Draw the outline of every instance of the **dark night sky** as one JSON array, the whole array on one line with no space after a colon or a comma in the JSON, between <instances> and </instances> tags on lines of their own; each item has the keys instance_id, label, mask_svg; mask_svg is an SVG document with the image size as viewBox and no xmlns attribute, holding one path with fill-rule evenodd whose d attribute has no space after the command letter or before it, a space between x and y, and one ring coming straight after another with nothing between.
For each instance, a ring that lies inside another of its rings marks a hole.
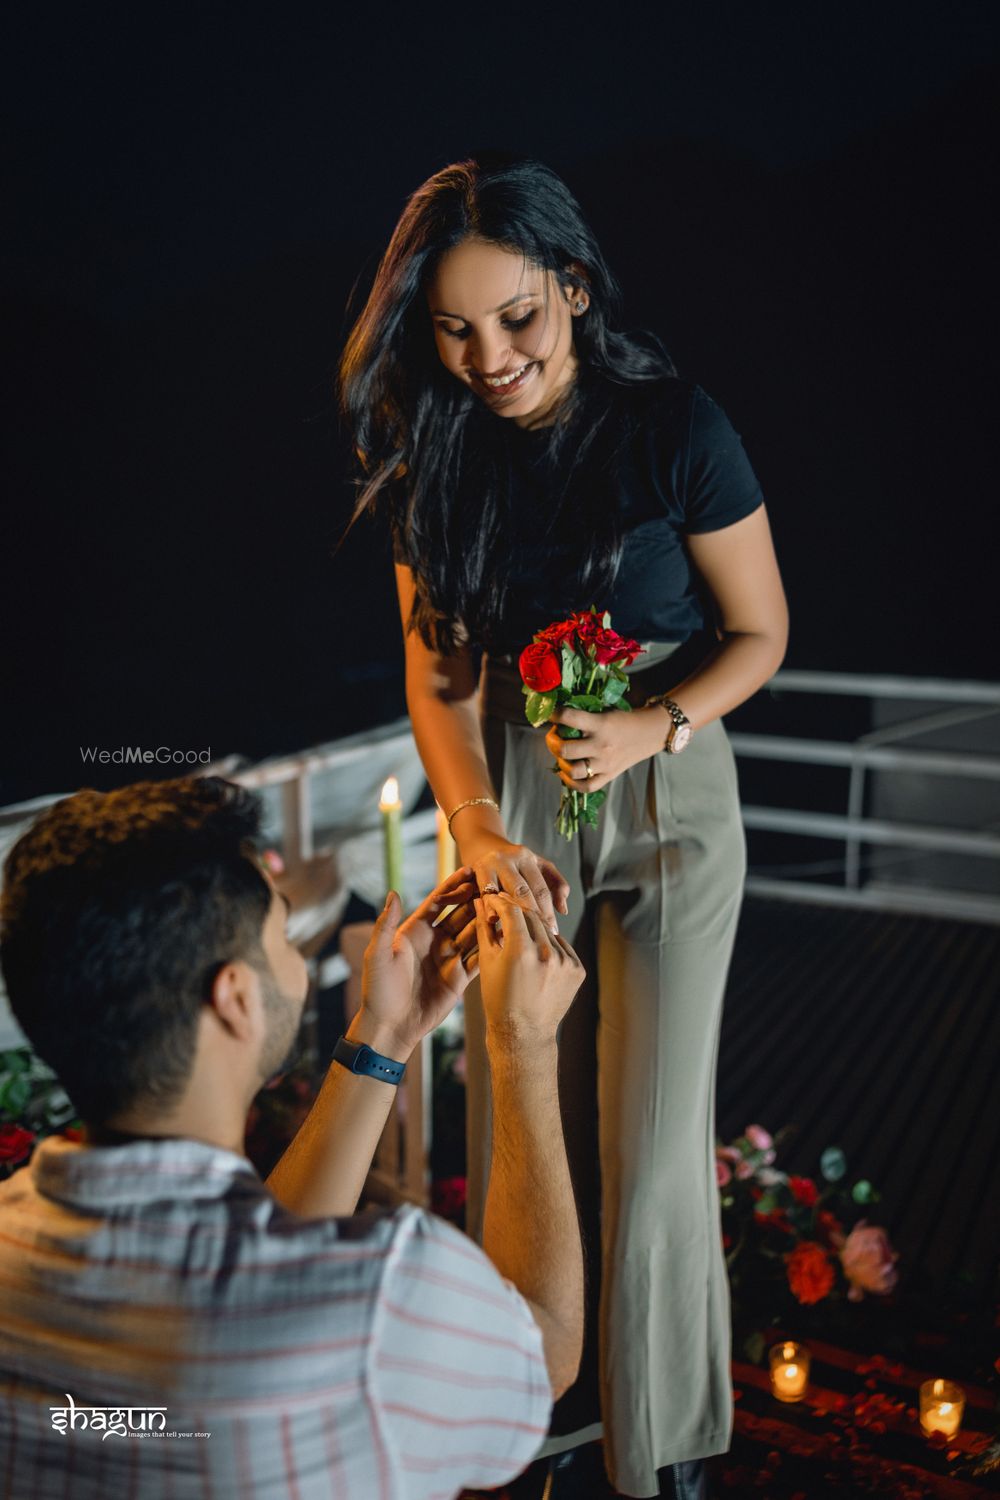
<instances>
[{"instance_id":1,"label":"dark night sky","mask_svg":"<svg viewBox=\"0 0 1000 1500\"><path fill-rule=\"evenodd\" d=\"M614 27L595 33L568 7L500 14L481 7L386 8L342 19L332 6L257 10L253 6L26 7L7 21L2 98L5 193L15 229L3 248L6 515L3 556L6 727L0 801L81 784L80 744L210 745L214 754L288 750L403 711L399 638L385 545L370 528L332 556L348 498L330 388L352 284L365 284L407 193L439 166L483 144L538 154L568 179L625 287L628 325L656 327L683 369L727 406L764 484L793 611L789 665L996 677L987 614L997 552L992 454L995 252L986 231L995 178L1000 10L993 4L713 3L613 7Z\"/></svg>"}]
</instances>

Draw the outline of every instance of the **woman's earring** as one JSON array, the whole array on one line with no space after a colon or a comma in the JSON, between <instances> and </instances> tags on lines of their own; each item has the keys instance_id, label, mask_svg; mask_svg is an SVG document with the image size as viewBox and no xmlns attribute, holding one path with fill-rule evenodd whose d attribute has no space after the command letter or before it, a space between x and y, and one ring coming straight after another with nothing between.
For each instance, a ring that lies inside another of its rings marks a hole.
<instances>
[{"instance_id":1,"label":"woman's earring","mask_svg":"<svg viewBox=\"0 0 1000 1500\"><path fill-rule=\"evenodd\" d=\"M575 306L575 309L578 314L582 314L586 309L586 303L582 300L578 300Z\"/></svg>"}]
</instances>

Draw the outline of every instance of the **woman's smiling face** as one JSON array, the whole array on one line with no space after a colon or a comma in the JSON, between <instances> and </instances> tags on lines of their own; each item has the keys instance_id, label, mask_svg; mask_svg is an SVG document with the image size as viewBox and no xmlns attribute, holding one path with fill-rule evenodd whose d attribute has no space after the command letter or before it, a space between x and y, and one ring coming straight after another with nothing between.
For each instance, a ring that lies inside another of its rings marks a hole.
<instances>
[{"instance_id":1,"label":"woman's smiling face","mask_svg":"<svg viewBox=\"0 0 1000 1500\"><path fill-rule=\"evenodd\" d=\"M472 237L443 255L426 292L439 357L448 370L476 393L497 415L511 418L520 426L536 426L551 420L557 403L574 378L577 365L572 326L575 302L588 300L586 292L562 288L555 275L531 263L521 254Z\"/></svg>"}]
</instances>

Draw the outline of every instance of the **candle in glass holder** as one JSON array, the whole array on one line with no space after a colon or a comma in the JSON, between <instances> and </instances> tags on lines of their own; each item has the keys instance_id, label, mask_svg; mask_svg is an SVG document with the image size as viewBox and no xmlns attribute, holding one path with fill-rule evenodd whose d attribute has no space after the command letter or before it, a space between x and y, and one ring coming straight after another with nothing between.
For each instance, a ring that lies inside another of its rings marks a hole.
<instances>
[{"instance_id":1,"label":"candle in glass holder","mask_svg":"<svg viewBox=\"0 0 1000 1500\"><path fill-rule=\"evenodd\" d=\"M394 890L402 896L403 861L402 856L402 809L397 778L389 777L383 787L379 807L383 818L386 891Z\"/></svg>"},{"instance_id":2,"label":"candle in glass holder","mask_svg":"<svg viewBox=\"0 0 1000 1500\"><path fill-rule=\"evenodd\" d=\"M964 1411L965 1393L956 1383L941 1379L933 1379L923 1383L920 1388L920 1420L923 1431L928 1435L937 1432L952 1438L959 1431Z\"/></svg>"},{"instance_id":3,"label":"candle in glass holder","mask_svg":"<svg viewBox=\"0 0 1000 1500\"><path fill-rule=\"evenodd\" d=\"M808 1386L811 1352L803 1345L789 1341L771 1347L770 1354L770 1373L772 1392L777 1399L790 1403L802 1400Z\"/></svg>"}]
</instances>

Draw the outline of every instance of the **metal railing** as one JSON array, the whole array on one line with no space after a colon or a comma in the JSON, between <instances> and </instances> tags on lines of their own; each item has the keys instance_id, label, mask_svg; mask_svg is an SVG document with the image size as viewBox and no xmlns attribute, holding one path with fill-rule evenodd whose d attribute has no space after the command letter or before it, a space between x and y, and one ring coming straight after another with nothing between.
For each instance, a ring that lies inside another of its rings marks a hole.
<instances>
[{"instance_id":1,"label":"metal railing","mask_svg":"<svg viewBox=\"0 0 1000 1500\"><path fill-rule=\"evenodd\" d=\"M898 742L995 719L1000 746L1000 684L888 676L787 670L777 673L767 687L774 696L790 693L859 697L873 701L947 705L874 729L849 742L734 731L730 736L735 753L741 758L844 768L849 772L844 814L743 804L743 820L747 829L843 841L842 885L793 877L774 878L752 868L747 880L748 892L792 899L952 917L1000 924L1000 863L993 888L998 894L950 889L933 884L896 886L864 881L863 852L866 846L885 846L1000 861L1000 835L985 817L980 826L970 828L864 816L864 807L872 775L917 775L957 779L965 783L1000 783L1000 754L966 750L901 748Z\"/></svg>"}]
</instances>

